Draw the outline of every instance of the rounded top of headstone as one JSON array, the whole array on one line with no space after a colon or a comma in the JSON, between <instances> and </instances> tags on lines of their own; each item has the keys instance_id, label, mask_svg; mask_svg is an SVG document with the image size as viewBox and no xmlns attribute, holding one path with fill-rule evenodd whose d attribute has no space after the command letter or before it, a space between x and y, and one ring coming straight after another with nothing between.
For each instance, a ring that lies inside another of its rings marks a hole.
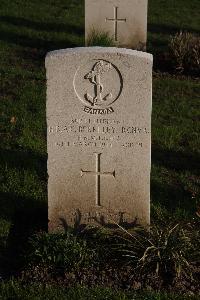
<instances>
[{"instance_id":1,"label":"rounded top of headstone","mask_svg":"<svg viewBox=\"0 0 200 300\"><path fill-rule=\"evenodd\" d=\"M149 60L151 62L153 62L153 55L149 53L140 51L123 48L111 47L78 47L76 48L70 48L57 50L49 52L48 52L46 56L45 63L47 63L49 59L54 58L62 57L74 54L75 55L93 53L108 53L125 55L129 55Z\"/></svg>"}]
</instances>

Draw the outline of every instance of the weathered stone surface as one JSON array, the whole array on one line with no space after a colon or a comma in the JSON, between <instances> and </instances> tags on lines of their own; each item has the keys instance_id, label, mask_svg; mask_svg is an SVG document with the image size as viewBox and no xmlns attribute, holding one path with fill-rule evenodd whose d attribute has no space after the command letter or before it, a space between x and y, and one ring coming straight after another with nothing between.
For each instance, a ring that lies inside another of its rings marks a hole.
<instances>
[{"instance_id":1,"label":"weathered stone surface","mask_svg":"<svg viewBox=\"0 0 200 300\"><path fill-rule=\"evenodd\" d=\"M150 135L151 125L152 55L142 52L124 49L96 47L92 48L78 48L49 52L46 58L47 80L48 170L49 231L56 231L66 227L90 224L97 224L109 225L118 223L122 225L131 224L137 222L144 225L150 223L150 150L151 139Z\"/></svg>"},{"instance_id":2,"label":"weathered stone surface","mask_svg":"<svg viewBox=\"0 0 200 300\"><path fill-rule=\"evenodd\" d=\"M85 0L85 30L86 42L93 29L98 32L108 32L110 36L113 36L117 46L134 49L141 50L145 50L146 46L147 34L147 22L148 4L148 0Z\"/></svg>"}]
</instances>

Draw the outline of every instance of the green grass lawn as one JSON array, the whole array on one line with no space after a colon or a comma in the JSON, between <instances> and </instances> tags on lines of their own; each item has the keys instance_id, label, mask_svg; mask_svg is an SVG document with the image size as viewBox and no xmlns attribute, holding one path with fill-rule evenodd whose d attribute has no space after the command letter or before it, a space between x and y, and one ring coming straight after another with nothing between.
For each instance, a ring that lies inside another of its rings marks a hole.
<instances>
[{"instance_id":1,"label":"green grass lawn","mask_svg":"<svg viewBox=\"0 0 200 300\"><path fill-rule=\"evenodd\" d=\"M46 100L46 83L44 61L46 53L51 50L84 45L84 0L78 0L1 0L0 5L0 276L13 274L18 268L18 256L31 234L38 230L47 230L47 217L46 120L45 104ZM158 72L154 73L153 84L152 149L152 166L151 187L152 221L156 221L163 216L166 220L173 219L182 222L188 222L198 219L196 212L200 203L199 192L200 180L198 176L200 165L199 147L200 117L199 108L200 100L199 96L200 84L199 78L172 75L166 72L160 72L158 67ZM200 20L199 16L200 0L149 0L148 33L148 51L155 55L155 59L161 53L166 51L170 36L181 30L192 32L196 34L200 34ZM107 299L128 299L124 295ZM140 299L172 299L150 297ZM106 299L106 297L90 299ZM73 299L87 299L83 297ZM19 297L10 299L23 299Z\"/></svg>"},{"instance_id":2,"label":"green grass lawn","mask_svg":"<svg viewBox=\"0 0 200 300\"><path fill-rule=\"evenodd\" d=\"M0 285L0 289L2 290L2 298L0 295L1 300L8 299L20 300L24 299L33 300L39 299L44 300L48 299L49 300L97 300L198 300L197 296L177 296L173 294L169 294L165 293L161 294L157 292L139 293L127 293L125 294L121 292L113 291L110 289L97 288L89 289L79 286L75 288L71 288L67 290L63 288L59 288L55 286L50 286L42 287L42 285L32 285L27 288L14 281L10 281L9 283Z\"/></svg>"}]
</instances>

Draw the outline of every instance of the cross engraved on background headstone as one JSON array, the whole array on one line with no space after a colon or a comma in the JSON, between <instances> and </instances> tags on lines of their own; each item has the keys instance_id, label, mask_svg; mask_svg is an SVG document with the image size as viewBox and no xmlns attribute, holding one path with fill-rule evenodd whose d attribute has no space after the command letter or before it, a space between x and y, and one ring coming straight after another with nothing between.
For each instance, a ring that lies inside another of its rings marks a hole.
<instances>
[{"instance_id":1,"label":"cross engraved on background headstone","mask_svg":"<svg viewBox=\"0 0 200 300\"><path fill-rule=\"evenodd\" d=\"M100 158L102 153L94 153L96 157L96 171L85 171L81 169L81 178L84 174L88 175L92 175L96 176L96 204L97 206L101 206L100 199L100 180L101 176L111 176L115 177L115 171L111 172L101 172L100 163Z\"/></svg>"},{"instance_id":2,"label":"cross engraved on background headstone","mask_svg":"<svg viewBox=\"0 0 200 300\"><path fill-rule=\"evenodd\" d=\"M113 21L114 23L114 31L115 41L118 41L118 22L126 22L126 19L118 19L118 7L114 7L114 18L106 18L105 22L106 20L106 22L109 21Z\"/></svg>"}]
</instances>

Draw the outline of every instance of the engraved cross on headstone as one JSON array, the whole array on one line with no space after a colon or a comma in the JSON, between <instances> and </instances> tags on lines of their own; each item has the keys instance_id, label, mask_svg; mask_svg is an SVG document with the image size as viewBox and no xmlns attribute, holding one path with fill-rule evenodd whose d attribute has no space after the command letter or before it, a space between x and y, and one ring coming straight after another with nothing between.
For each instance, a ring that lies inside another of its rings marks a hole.
<instances>
[{"instance_id":1,"label":"engraved cross on headstone","mask_svg":"<svg viewBox=\"0 0 200 300\"><path fill-rule=\"evenodd\" d=\"M118 19L118 7L114 7L114 18L107 18L105 19L106 23L108 21L113 21L114 23L114 31L115 41L118 41L118 22L126 22L126 19Z\"/></svg>"},{"instance_id":2,"label":"engraved cross on headstone","mask_svg":"<svg viewBox=\"0 0 200 300\"><path fill-rule=\"evenodd\" d=\"M81 169L81 176L85 175L83 174L90 175L95 175L96 177L96 204L97 206L101 206L100 197L100 182L101 176L111 176L115 177L115 171L111 172L101 172L100 163L100 158L102 153L94 153L96 157L96 171L85 171Z\"/></svg>"}]
</instances>

